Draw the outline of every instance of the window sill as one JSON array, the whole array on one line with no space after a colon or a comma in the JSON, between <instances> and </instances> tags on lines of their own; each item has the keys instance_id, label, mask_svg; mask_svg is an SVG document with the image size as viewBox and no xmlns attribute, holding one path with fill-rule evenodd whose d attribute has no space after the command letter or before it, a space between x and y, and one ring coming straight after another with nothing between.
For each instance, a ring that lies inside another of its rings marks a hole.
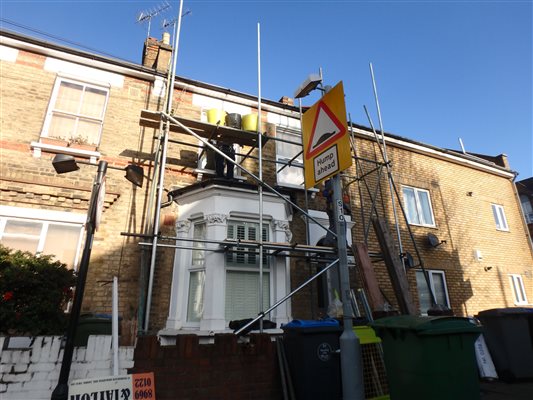
<instances>
[{"instance_id":1,"label":"window sill","mask_svg":"<svg viewBox=\"0 0 533 400\"><path fill-rule=\"evenodd\" d=\"M215 334L234 334L234 331L228 328L220 331L202 331L198 328L190 328L186 329L163 329L159 331L157 335L162 346L175 345L177 336L182 335L195 335L199 337L199 344L213 344L215 339ZM279 327L274 329L264 329L263 333L271 335L273 341L275 337L283 334L283 330ZM238 338L240 341L249 342L249 336L242 336ZM252 330L251 333L259 333L259 330Z\"/></svg>"},{"instance_id":2,"label":"window sill","mask_svg":"<svg viewBox=\"0 0 533 400\"><path fill-rule=\"evenodd\" d=\"M411 226L426 228L437 229L439 228L435 225L425 225L413 223L407 223Z\"/></svg>"},{"instance_id":3,"label":"window sill","mask_svg":"<svg viewBox=\"0 0 533 400\"><path fill-rule=\"evenodd\" d=\"M97 151L78 148L74 147L70 147L57 145L40 142L31 142L30 145L33 152L33 156L37 158L41 157L41 153L44 152L57 154L58 153L64 154L71 155L82 158L86 158L90 160L90 162L95 164L100 157L101 153Z\"/></svg>"}]
</instances>

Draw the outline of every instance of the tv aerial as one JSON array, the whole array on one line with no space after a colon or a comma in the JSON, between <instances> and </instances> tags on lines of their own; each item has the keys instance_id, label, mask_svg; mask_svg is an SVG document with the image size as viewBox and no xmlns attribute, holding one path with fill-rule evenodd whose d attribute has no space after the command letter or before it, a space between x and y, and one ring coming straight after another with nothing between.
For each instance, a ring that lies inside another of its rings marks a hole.
<instances>
[{"instance_id":1,"label":"tv aerial","mask_svg":"<svg viewBox=\"0 0 533 400\"><path fill-rule=\"evenodd\" d=\"M150 33L151 24L151 20L156 16L168 9L172 6L166 1L155 7L145 11L141 11L137 17L137 23L142 23L148 20L147 38L149 37Z\"/></svg>"},{"instance_id":2,"label":"tv aerial","mask_svg":"<svg viewBox=\"0 0 533 400\"><path fill-rule=\"evenodd\" d=\"M174 18L169 20L165 19L164 19L161 25L162 30L163 29L167 29L170 26L172 26L177 23L177 18ZM188 9L187 10L183 12L181 16L182 18L190 14L192 14L192 11Z\"/></svg>"}]
</instances>

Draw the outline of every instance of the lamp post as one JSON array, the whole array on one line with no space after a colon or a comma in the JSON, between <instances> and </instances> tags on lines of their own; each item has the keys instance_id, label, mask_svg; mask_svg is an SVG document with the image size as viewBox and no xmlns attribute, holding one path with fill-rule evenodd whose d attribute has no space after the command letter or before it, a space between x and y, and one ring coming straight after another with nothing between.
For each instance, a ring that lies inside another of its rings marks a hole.
<instances>
[{"instance_id":1,"label":"lamp post","mask_svg":"<svg viewBox=\"0 0 533 400\"><path fill-rule=\"evenodd\" d=\"M340 347L340 354L342 385L343 400L364 400L364 392L360 342L353 330L352 311L350 307L351 302L350 295L350 287L347 257L346 226L343 209L342 192L340 173L337 173L331 177L332 189L333 192L332 197L333 219L334 217L337 245L339 275L341 298L343 306L343 331L339 339ZM310 75L299 87L295 93L295 98L301 98L306 96L312 91L318 88L322 85L322 73ZM323 90L327 91L329 87L325 87Z\"/></svg>"},{"instance_id":2,"label":"lamp post","mask_svg":"<svg viewBox=\"0 0 533 400\"><path fill-rule=\"evenodd\" d=\"M94 235L97 226L97 222L102 211L105 179L108 163L101 159L98 164L98 169L93 183L85 228L86 232L86 237L79 268L76 288L69 320L66 332L66 339L60 373L57 385L52 393L51 400L68 400L68 382L71 366L74 348L74 340L76 333L80 315L92 247ZM76 161L72 156L61 154L57 154L52 161L54 168L58 174L62 174L80 169ZM131 182L138 186L142 186L143 176L142 167L130 165L125 168L126 172L126 178ZM79 162L83 163L90 164L85 162Z\"/></svg>"}]
</instances>

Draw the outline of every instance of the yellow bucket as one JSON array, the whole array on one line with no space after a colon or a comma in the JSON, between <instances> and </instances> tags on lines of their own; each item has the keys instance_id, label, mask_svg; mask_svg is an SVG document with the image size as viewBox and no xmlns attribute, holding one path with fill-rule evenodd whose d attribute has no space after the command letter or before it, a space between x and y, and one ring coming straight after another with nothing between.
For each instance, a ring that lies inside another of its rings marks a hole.
<instances>
[{"instance_id":1,"label":"yellow bucket","mask_svg":"<svg viewBox=\"0 0 533 400\"><path fill-rule=\"evenodd\" d=\"M242 129L246 131L251 131L256 132L257 130L258 122L258 118L257 114L247 114L242 117Z\"/></svg>"},{"instance_id":2,"label":"yellow bucket","mask_svg":"<svg viewBox=\"0 0 533 400\"><path fill-rule=\"evenodd\" d=\"M220 109L209 109L207 112L207 119L209 123L224 126L225 124L225 120L226 112Z\"/></svg>"}]
</instances>

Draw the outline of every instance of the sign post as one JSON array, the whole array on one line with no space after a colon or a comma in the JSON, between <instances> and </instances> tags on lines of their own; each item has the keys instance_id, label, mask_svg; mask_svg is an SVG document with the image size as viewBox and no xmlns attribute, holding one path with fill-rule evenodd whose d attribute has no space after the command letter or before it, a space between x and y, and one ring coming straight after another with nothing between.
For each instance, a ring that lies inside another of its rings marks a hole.
<instances>
[{"instance_id":1,"label":"sign post","mask_svg":"<svg viewBox=\"0 0 533 400\"><path fill-rule=\"evenodd\" d=\"M343 400L364 400L364 394L360 342L353 330L352 311L350 305L350 287L347 254L346 229L346 221L344 216L340 172L350 167L352 163L342 82L340 82L305 113L302 118L302 126L304 149L305 183L306 188L313 187L326 179L331 178L333 192L332 201L333 215L337 237L337 248L339 260L339 272L341 295L343 306L343 332L340 338L340 347Z\"/></svg>"}]
</instances>

